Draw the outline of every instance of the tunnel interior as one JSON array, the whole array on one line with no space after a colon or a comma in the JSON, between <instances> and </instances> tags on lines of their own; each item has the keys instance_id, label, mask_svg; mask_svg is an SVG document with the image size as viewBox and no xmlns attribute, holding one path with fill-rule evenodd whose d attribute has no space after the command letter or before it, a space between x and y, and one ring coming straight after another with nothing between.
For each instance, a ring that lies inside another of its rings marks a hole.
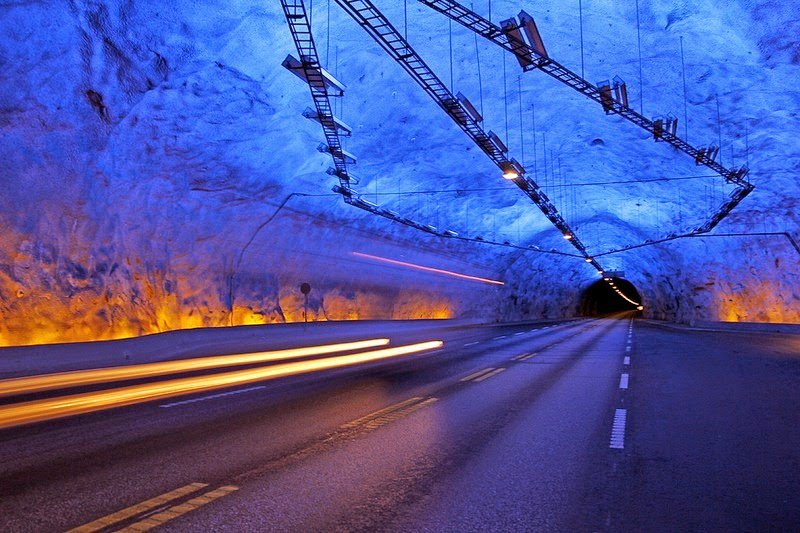
<instances>
[{"instance_id":1,"label":"tunnel interior","mask_svg":"<svg viewBox=\"0 0 800 533\"><path fill-rule=\"evenodd\" d=\"M621 312L640 311L638 304L642 303L640 293L632 283L623 278L612 277L598 280L585 289L581 295L580 314L584 316L601 316ZM619 290L628 300L618 294L615 288Z\"/></svg>"}]
</instances>

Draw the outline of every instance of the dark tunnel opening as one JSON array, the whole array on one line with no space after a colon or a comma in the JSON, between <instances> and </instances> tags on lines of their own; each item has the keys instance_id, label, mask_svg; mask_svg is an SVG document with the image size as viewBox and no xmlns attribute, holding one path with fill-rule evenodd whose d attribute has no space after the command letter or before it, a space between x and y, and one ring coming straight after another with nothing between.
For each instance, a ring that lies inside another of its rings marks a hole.
<instances>
[{"instance_id":1,"label":"dark tunnel opening","mask_svg":"<svg viewBox=\"0 0 800 533\"><path fill-rule=\"evenodd\" d=\"M623 278L614 278L598 280L584 290L581 297L580 312L581 316L599 316L622 312L640 312L639 306L642 302L641 296L635 286ZM617 293L618 290L624 297Z\"/></svg>"}]
</instances>

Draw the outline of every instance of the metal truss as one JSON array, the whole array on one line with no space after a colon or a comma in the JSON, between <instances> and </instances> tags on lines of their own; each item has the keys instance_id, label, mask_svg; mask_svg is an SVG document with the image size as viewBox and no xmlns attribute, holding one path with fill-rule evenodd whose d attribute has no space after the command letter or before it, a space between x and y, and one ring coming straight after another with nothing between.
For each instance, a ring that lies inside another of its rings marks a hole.
<instances>
[{"instance_id":1,"label":"metal truss","mask_svg":"<svg viewBox=\"0 0 800 533\"><path fill-rule=\"evenodd\" d=\"M749 170L745 167L730 170L717 162L718 147L697 148L677 136L677 120L665 122L661 119L651 120L636 112L627 105L627 96L616 98L611 94L611 85L595 86L548 56L540 40L532 18L524 12L520 13L519 21L512 19L504 22L501 28L454 0L417 0L515 55L524 71L539 70L547 74L602 105L607 114L617 114L652 134L655 141L663 141L693 158L697 164L706 166L724 178L726 182L737 186L707 222L695 229L692 233L705 233L710 231L736 207L755 187L745 179ZM520 32L526 30L526 24L534 24L533 33L537 38L528 45Z\"/></svg>"},{"instance_id":2,"label":"metal truss","mask_svg":"<svg viewBox=\"0 0 800 533\"><path fill-rule=\"evenodd\" d=\"M584 245L564 219L555 206L535 181L525 175L525 170L519 162L507 156L508 150L492 132L486 132L480 124L481 118L468 101L453 94L437 76L391 23L374 5L370 0L336 0L337 4L357 22L425 91L453 120L467 135L499 168L507 179L514 182L540 209L551 222L578 251L581 257L602 273L602 268L591 256Z\"/></svg>"},{"instance_id":3,"label":"metal truss","mask_svg":"<svg viewBox=\"0 0 800 533\"><path fill-rule=\"evenodd\" d=\"M351 203L350 185L353 180L348 169L348 159L352 160L352 156L344 152L339 134L340 129L349 134L348 128L344 127L342 122L335 118L330 100L330 95L343 96L343 86L336 83L321 66L303 0L281 0L281 4L299 56L299 61L288 56L283 65L307 82L316 108L316 113L306 113L307 118L312 118L322 125L327 145L326 151L330 153L335 167L328 172L337 176L345 202Z\"/></svg>"},{"instance_id":4,"label":"metal truss","mask_svg":"<svg viewBox=\"0 0 800 533\"><path fill-rule=\"evenodd\" d=\"M528 246L463 236L452 230L442 230L432 225L416 221L363 199L352 186L358 182L350 172L349 165L355 164L355 157L343 149L339 131L349 136L350 128L334 115L330 97L343 97L345 87L322 68L303 0L280 0L300 59L288 56L282 65L308 83L316 110L307 109L302 115L318 122L322 127L327 143L321 146L320 151L331 154L335 166L327 172L338 177L339 183L333 190L342 196L345 202L370 213L430 234L464 241L512 248L543 253L575 257L579 256L554 250L544 250L532 245Z\"/></svg>"}]
</instances>

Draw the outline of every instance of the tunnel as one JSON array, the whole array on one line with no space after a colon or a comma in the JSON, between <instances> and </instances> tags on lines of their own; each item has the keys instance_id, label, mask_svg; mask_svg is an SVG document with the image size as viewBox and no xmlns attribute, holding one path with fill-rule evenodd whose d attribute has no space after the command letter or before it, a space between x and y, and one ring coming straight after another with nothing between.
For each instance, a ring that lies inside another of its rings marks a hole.
<instances>
[{"instance_id":1,"label":"tunnel","mask_svg":"<svg viewBox=\"0 0 800 533\"><path fill-rule=\"evenodd\" d=\"M623 312L634 312L639 313L642 300L639 292L631 282L623 278L613 277L598 280L591 284L582 292L579 313L583 316L600 316Z\"/></svg>"}]
</instances>

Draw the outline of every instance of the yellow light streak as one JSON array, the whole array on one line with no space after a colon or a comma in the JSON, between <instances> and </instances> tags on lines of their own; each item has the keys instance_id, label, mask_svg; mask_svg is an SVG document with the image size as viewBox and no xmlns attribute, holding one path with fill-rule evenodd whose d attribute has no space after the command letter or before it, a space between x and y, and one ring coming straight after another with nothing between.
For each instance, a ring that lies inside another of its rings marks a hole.
<instances>
[{"instance_id":1,"label":"yellow light streak","mask_svg":"<svg viewBox=\"0 0 800 533\"><path fill-rule=\"evenodd\" d=\"M443 341L435 340L420 343L353 354L280 364L264 367L129 386L115 389L98 391L0 406L0 429L26 424L125 406L183 395L204 392L284 377L362 364L432 350L443 346Z\"/></svg>"},{"instance_id":2,"label":"yellow light streak","mask_svg":"<svg viewBox=\"0 0 800 533\"><path fill-rule=\"evenodd\" d=\"M445 275L465 280L497 285L504 285L505 283L501 281L463 274L441 269L419 265L402 261L381 257L359 252L352 252L353 255L373 260L422 271Z\"/></svg>"},{"instance_id":3,"label":"yellow light streak","mask_svg":"<svg viewBox=\"0 0 800 533\"><path fill-rule=\"evenodd\" d=\"M271 351L187 359L125 366L101 368L64 372L8 379L0 381L0 397L18 394L44 391L70 387L152 377L183 372L259 363L279 361L304 357L360 350L388 345L389 338L381 338L342 343Z\"/></svg>"}]
</instances>

